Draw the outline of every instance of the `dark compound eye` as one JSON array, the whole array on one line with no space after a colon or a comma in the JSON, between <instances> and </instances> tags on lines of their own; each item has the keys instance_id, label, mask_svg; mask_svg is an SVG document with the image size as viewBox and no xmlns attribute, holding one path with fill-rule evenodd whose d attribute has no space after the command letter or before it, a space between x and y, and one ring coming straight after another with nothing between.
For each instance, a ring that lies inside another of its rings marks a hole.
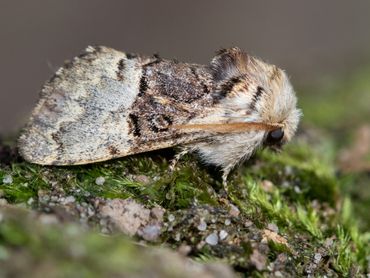
<instances>
[{"instance_id":1,"label":"dark compound eye","mask_svg":"<svg viewBox=\"0 0 370 278\"><path fill-rule=\"evenodd\" d=\"M266 139L266 143L269 145L271 145L276 144L281 142L284 136L284 131L280 128L273 130L269 132Z\"/></svg>"}]
</instances>

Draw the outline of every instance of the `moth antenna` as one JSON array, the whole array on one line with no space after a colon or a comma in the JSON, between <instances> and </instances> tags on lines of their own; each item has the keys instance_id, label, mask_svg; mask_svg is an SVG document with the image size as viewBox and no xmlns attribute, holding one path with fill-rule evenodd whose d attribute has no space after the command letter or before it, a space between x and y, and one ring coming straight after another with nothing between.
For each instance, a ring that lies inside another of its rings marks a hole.
<instances>
[{"instance_id":1,"label":"moth antenna","mask_svg":"<svg viewBox=\"0 0 370 278\"><path fill-rule=\"evenodd\" d=\"M54 67L52 63L49 59L46 63L48 68L49 69L51 73L55 73L56 72L55 65Z\"/></svg>"}]
</instances>

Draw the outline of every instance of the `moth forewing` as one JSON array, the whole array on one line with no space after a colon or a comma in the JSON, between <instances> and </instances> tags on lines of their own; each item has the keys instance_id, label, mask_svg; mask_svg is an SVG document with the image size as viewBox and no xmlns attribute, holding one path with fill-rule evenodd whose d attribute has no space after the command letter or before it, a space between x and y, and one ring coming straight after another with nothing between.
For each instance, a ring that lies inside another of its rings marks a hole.
<instances>
[{"instance_id":1,"label":"moth forewing","mask_svg":"<svg viewBox=\"0 0 370 278\"><path fill-rule=\"evenodd\" d=\"M110 159L119 153L123 155L129 154L128 133L129 128L124 114L118 113L119 109L128 110L137 97L137 85L140 79L139 63L127 59L125 54L111 49L102 47L98 48L89 47L86 52L61 68L51 80L47 82L42 90L41 99L32 114L31 119L20 139L20 152L29 161L41 164L81 164ZM132 82L121 82L117 80L117 65L121 59L126 61L126 76Z\"/></svg>"},{"instance_id":2,"label":"moth forewing","mask_svg":"<svg viewBox=\"0 0 370 278\"><path fill-rule=\"evenodd\" d=\"M88 47L85 52L63 67L44 86L38 103L19 140L20 153L29 162L48 165L62 165L85 164L173 146L181 146L183 150L193 151L199 154L205 162L221 166L224 171L224 178L239 161L250 156L267 138L290 139L297 127L299 119L299 112L296 108L296 97L288 79L280 69L249 56L238 48L224 49L207 65L188 64L153 56L145 56L125 53L105 47ZM274 136L267 136L275 130Z\"/></svg>"}]
</instances>

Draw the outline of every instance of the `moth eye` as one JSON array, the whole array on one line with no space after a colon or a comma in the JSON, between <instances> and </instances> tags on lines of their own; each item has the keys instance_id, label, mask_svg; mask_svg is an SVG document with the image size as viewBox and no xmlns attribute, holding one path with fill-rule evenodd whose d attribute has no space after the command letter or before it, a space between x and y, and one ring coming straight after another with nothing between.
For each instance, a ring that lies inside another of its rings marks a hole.
<instances>
[{"instance_id":1,"label":"moth eye","mask_svg":"<svg viewBox=\"0 0 370 278\"><path fill-rule=\"evenodd\" d=\"M284 132L281 127L277 129L273 130L269 132L267 136L266 143L270 145L278 143L280 143L284 136Z\"/></svg>"}]
</instances>

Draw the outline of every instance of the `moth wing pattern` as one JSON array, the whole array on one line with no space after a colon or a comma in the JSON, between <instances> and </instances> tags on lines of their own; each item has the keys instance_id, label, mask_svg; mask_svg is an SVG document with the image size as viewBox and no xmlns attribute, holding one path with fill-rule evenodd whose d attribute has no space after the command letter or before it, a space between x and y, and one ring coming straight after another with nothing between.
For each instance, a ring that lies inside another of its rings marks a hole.
<instances>
[{"instance_id":1,"label":"moth wing pattern","mask_svg":"<svg viewBox=\"0 0 370 278\"><path fill-rule=\"evenodd\" d=\"M44 85L39 102L33 112L31 118L19 140L20 153L27 161L44 165L71 165L91 163L142 152L169 147L183 143L191 142L200 137L205 137L205 134L192 135L169 130L168 125L185 123L198 112L190 108L189 94L197 96L196 91L208 91L206 81L209 76L204 76L204 83L194 85L198 80L197 71L204 74L203 70L196 67L190 68L185 64L169 61L163 61L157 57L147 57L128 54L105 47L88 47L85 52L57 71L54 77ZM203 104L210 103L209 96L197 94L204 99ZM184 82L180 76L189 75L189 81ZM178 112L178 117L167 116ZM204 110L202 104L198 110Z\"/></svg>"}]
</instances>

